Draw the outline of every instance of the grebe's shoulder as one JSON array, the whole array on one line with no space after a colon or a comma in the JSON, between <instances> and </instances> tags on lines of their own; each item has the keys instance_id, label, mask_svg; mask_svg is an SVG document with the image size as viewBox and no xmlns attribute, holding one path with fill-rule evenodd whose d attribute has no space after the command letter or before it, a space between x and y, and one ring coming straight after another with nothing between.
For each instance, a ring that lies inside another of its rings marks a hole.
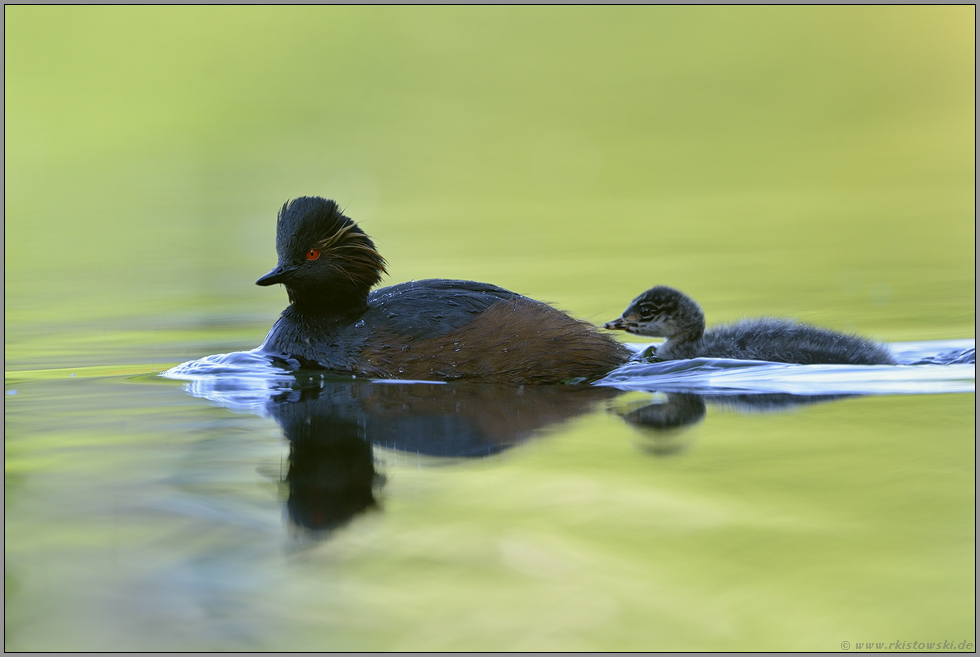
<instances>
[{"instance_id":1,"label":"grebe's shoulder","mask_svg":"<svg viewBox=\"0 0 980 657\"><path fill-rule=\"evenodd\" d=\"M495 285L467 280L445 279L426 279L397 284L372 291L368 297L369 304L386 302L398 298L409 302L420 299L430 300L436 296L451 299L471 299L476 303L492 303L497 301L523 298L521 295Z\"/></svg>"},{"instance_id":2,"label":"grebe's shoulder","mask_svg":"<svg viewBox=\"0 0 980 657\"><path fill-rule=\"evenodd\" d=\"M439 337L473 321L474 317L499 302L527 299L521 295L494 285L473 281L449 279L426 279L398 284L373 291L368 295L368 308L363 319L368 326L382 326L390 333L421 338Z\"/></svg>"}]
</instances>

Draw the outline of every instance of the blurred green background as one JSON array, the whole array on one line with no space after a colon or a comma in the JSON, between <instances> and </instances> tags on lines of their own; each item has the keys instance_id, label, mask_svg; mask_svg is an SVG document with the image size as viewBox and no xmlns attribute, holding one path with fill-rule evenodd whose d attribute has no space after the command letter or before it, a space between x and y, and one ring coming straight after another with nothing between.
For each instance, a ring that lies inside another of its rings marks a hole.
<instances>
[{"instance_id":1,"label":"blurred green background","mask_svg":"<svg viewBox=\"0 0 980 657\"><path fill-rule=\"evenodd\" d=\"M208 405L169 380L135 375L204 355L257 346L286 302L285 291L252 285L274 265L275 213L285 199L310 193L335 198L372 236L390 264L390 283L429 277L482 279L543 300L597 323L612 319L636 294L657 283L681 288L704 305L709 324L759 314L786 315L891 341L972 337L975 333L975 7L6 7L5 12L5 649L35 650L422 649L836 650L842 640L968 640L975 636L975 395L876 396L749 416L711 406L706 420L679 437L690 448L673 458L651 457L642 436L607 411L584 416L498 457L447 464L376 448L385 483L383 511L358 518L330 539L312 546L283 530L282 474L288 449L272 420Z\"/></svg>"},{"instance_id":2,"label":"blurred green background","mask_svg":"<svg viewBox=\"0 0 980 657\"><path fill-rule=\"evenodd\" d=\"M159 350L162 343L189 345L202 332L238 348L258 344L286 296L251 284L274 264L274 217L283 200L306 193L336 198L375 238L391 266L390 283L433 276L486 280L544 300L598 323L616 315L632 297L655 283L683 288L705 306L709 323L763 313L787 315L892 340L969 337L974 331L974 7L495 7L5 7L5 13L5 356L19 367L95 364L125 340L140 343L152 331L142 356L170 360L200 356L196 347Z\"/></svg>"}]
</instances>

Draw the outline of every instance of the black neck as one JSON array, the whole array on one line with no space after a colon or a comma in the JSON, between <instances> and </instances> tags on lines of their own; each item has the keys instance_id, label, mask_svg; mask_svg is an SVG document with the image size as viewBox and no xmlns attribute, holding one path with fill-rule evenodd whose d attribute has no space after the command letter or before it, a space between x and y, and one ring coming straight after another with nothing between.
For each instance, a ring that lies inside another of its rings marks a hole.
<instances>
[{"instance_id":1,"label":"black neck","mask_svg":"<svg viewBox=\"0 0 980 657\"><path fill-rule=\"evenodd\" d=\"M293 313L305 316L342 319L360 316L367 308L367 293L350 290L334 290L332 294L311 296L307 294L298 293L287 286L287 292L289 296Z\"/></svg>"}]
</instances>

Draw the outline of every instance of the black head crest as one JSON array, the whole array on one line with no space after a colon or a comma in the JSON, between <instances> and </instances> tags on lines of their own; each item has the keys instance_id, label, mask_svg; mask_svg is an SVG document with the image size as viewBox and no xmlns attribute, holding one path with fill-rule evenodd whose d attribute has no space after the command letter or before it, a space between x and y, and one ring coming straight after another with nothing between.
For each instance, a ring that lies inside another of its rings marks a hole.
<instances>
[{"instance_id":1,"label":"black head crest","mask_svg":"<svg viewBox=\"0 0 980 657\"><path fill-rule=\"evenodd\" d=\"M380 281L382 274L387 273L385 260L378 252L373 242L355 222L343 214L335 201L317 197L299 197L284 204L278 214L276 246L280 262L302 262L306 253L313 249L320 251L325 262L338 274L338 278L347 279L355 287L368 290Z\"/></svg>"}]
</instances>

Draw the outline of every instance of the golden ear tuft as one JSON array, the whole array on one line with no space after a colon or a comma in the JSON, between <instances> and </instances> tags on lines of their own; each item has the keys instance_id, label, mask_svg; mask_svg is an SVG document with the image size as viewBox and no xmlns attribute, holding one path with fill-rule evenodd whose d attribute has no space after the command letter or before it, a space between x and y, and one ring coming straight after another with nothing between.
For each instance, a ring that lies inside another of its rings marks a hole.
<instances>
[{"instance_id":1,"label":"golden ear tuft","mask_svg":"<svg viewBox=\"0 0 980 657\"><path fill-rule=\"evenodd\" d=\"M333 234L320 241L315 245L325 253L330 253L334 255L330 262L330 267L350 280L357 285L369 288L379 282L382 274L387 274L386 262L366 235L357 228L353 222L343 227Z\"/></svg>"},{"instance_id":2,"label":"golden ear tuft","mask_svg":"<svg viewBox=\"0 0 980 657\"><path fill-rule=\"evenodd\" d=\"M332 235L329 236L320 241L317 245L321 250L329 250L337 246L346 238L348 234L357 224L349 223Z\"/></svg>"}]
</instances>

